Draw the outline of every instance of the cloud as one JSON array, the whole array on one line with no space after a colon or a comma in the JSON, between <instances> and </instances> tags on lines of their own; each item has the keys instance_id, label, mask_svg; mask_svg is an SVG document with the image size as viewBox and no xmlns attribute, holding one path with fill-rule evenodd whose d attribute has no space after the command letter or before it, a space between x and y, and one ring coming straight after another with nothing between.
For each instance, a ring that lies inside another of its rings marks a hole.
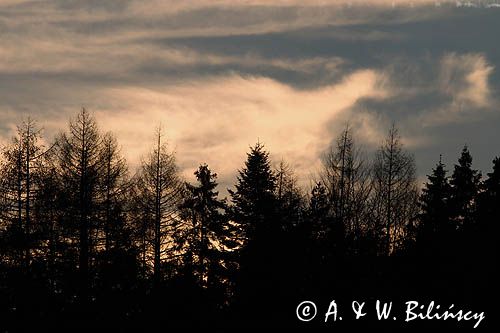
<instances>
[{"instance_id":1,"label":"cloud","mask_svg":"<svg viewBox=\"0 0 500 333\"><path fill-rule=\"evenodd\" d=\"M43 125L48 140L67 125L67 119L83 106L95 111L103 129L116 131L129 159L134 165L147 150L158 122L162 122L186 176L190 175L199 162L208 161L220 175L225 185L231 184L235 169L242 166L247 148L259 139L265 143L277 161L283 156L295 166L304 183L317 166L318 157L349 120L360 143L373 150L378 146L391 122L397 121L408 148L423 154L422 174L431 167L446 141L448 151L462 144L466 133L471 147L482 134L498 139L498 130L491 129L500 121L496 96L500 82L499 72L495 70L500 58L494 32L499 28L498 13L488 9L459 10L450 5L430 10L426 2L413 1L414 5L391 7L392 1L353 1L351 8L343 1L213 1L203 0L183 2L153 0L69 1L30 1L0 1L0 141L8 137L23 116L32 115Z\"/></svg>"},{"instance_id":2,"label":"cloud","mask_svg":"<svg viewBox=\"0 0 500 333\"><path fill-rule=\"evenodd\" d=\"M484 54L478 53L468 53L460 54L454 52L444 54L437 63L438 67L435 80L428 83L428 86L426 95L434 97L428 100L434 101L433 108L420 113L416 118L419 123L427 127L439 127L448 124L459 122L476 122L498 108L499 104L497 99L492 95L492 88L489 81L494 72L494 66L491 65ZM423 99L422 95L418 95L419 99Z\"/></svg>"},{"instance_id":3,"label":"cloud","mask_svg":"<svg viewBox=\"0 0 500 333\"><path fill-rule=\"evenodd\" d=\"M347 7L345 1L279 1L271 3L267 1L207 1L203 0L180 2L176 1L142 0L110 1L66 0L64 1L35 1L0 4L0 24L6 32L15 34L27 32L37 36L51 36L97 35L123 39L151 37L162 38L174 38L194 36L229 36L237 34L247 35L288 31L317 26L343 26L371 22L382 22L387 23L406 22L435 16L434 11L425 11L414 8L410 11L405 7L388 9L386 5L392 4L390 0L372 1L350 1L355 7ZM354 34L348 38L374 39L387 38L385 33L376 31L366 34ZM430 1L411 1L423 4Z\"/></svg>"},{"instance_id":4,"label":"cloud","mask_svg":"<svg viewBox=\"0 0 500 333\"><path fill-rule=\"evenodd\" d=\"M438 56L428 55L416 58L394 57L391 63L380 71L380 83L391 96L383 100L375 100L365 99L360 101L358 107L367 109L378 110L396 120L407 122L417 119L421 125L428 126L441 125L446 123L469 119L494 109L498 103L492 93L490 79L494 72L494 68L483 53L465 53L447 52Z\"/></svg>"},{"instance_id":5,"label":"cloud","mask_svg":"<svg viewBox=\"0 0 500 333\"><path fill-rule=\"evenodd\" d=\"M185 176L192 179L191 174L200 163L206 162L214 168L222 178L222 183L228 185L233 182L236 169L240 168L245 158L245 151L258 140L264 142L277 161L283 157L296 167L301 181L306 182L310 171L317 166L321 152L330 144L329 129L324 126L336 118L340 120L333 125L340 130L344 125L342 115L361 97L383 98L386 93L377 87L377 73L366 69L348 76L338 84L310 91L298 90L265 77L243 77L235 75L216 80L197 81L163 89L152 90L140 88L120 87L109 89L102 93L102 104L95 110L102 127L115 132L128 154L128 159L135 165L153 141L153 129L161 121L173 148L178 152L178 160Z\"/></svg>"},{"instance_id":6,"label":"cloud","mask_svg":"<svg viewBox=\"0 0 500 333\"><path fill-rule=\"evenodd\" d=\"M284 158L295 168L301 184L308 185L310 173L318 169L321 155L331 142L331 132L339 132L351 117L359 118L349 112L360 98L384 99L387 94L379 85L379 73L372 70L360 70L345 76L342 80L335 84L308 90L298 89L266 77L233 75L188 81L173 85L141 87L126 84L77 89L72 86L59 86L56 93L44 96L46 105L29 101L22 104L18 101L13 101L14 107L3 107L1 115L5 124L9 124L1 138L11 136L16 124L42 105L44 112L43 118L37 118L44 129L44 136L48 142L61 130L66 130L69 118L73 117L82 105L94 113L102 130L115 133L131 166L135 169L154 142L154 130L160 123L166 134L171 148L175 151L183 176L193 181L193 173L199 164L207 162L219 175L222 189L232 186L237 169L242 167L247 149L258 141L265 143L275 163ZM362 122L362 128L365 135L373 135L369 130L377 124Z\"/></svg>"},{"instance_id":7,"label":"cloud","mask_svg":"<svg viewBox=\"0 0 500 333\"><path fill-rule=\"evenodd\" d=\"M483 108L491 105L490 89L488 80L490 75L493 71L494 67L490 65L483 54L475 53L462 54L450 53L442 57L441 63L440 86L443 92L453 97L454 102L469 107Z\"/></svg>"}]
</instances>

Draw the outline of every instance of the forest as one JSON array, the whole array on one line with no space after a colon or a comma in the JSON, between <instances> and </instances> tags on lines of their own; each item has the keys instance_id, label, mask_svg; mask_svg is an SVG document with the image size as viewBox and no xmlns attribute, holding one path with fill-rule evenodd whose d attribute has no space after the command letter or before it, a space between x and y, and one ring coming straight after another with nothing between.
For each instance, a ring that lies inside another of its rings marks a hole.
<instances>
[{"instance_id":1,"label":"forest","mask_svg":"<svg viewBox=\"0 0 500 333\"><path fill-rule=\"evenodd\" d=\"M108 327L113 331L142 331L148 328L216 328L239 329L253 327L331 328L352 325L359 327L453 327L470 325L456 322L379 322L369 315L363 321L324 322L324 317L307 323L297 320L296 307L303 300L312 300L325 308L333 298L339 302L387 300L431 300L491 313L486 301L496 289L497 239L500 216L500 158L493 155L491 169L484 174L474 168L472 154L465 145L453 166L444 166L439 155L425 183L418 184L415 157L405 148L396 124L391 126L376 152L370 156L356 143L354 130L347 124L322 158L322 166L310 189L300 187L290 163L272 161L265 145L259 142L249 149L227 198L220 198L216 171L202 162L195 173L196 182L190 183L184 180L163 132L159 129L137 171L130 168L113 133L103 132L92 112L83 109L72 117L67 128L49 144L43 144L41 126L30 118L19 124L17 134L0 151L0 327L2 331L101 329ZM487 316L482 326L492 325Z\"/></svg>"}]
</instances>

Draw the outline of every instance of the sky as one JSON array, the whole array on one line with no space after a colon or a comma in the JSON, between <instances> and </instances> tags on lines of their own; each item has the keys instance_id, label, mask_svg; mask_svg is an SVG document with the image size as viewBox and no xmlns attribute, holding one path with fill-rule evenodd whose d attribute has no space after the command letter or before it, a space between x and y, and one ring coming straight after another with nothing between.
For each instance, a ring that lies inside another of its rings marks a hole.
<instances>
[{"instance_id":1,"label":"sky","mask_svg":"<svg viewBox=\"0 0 500 333\"><path fill-rule=\"evenodd\" d=\"M419 179L422 183L441 155L451 171L463 146L468 145L474 158L474 166L485 173L490 171L492 159L500 154L500 49L498 39L500 28L500 7L458 8L455 3L420 1L286 1L248 0L244 1L76 0L0 0L0 144L8 142L19 122L29 116L37 120L48 143L66 127L83 106L95 114L101 130L114 132L133 171L153 145L155 129L161 124L182 173L189 181L200 163L207 163L219 176L222 192L235 182L236 170L242 167L249 147L258 141L265 144L276 164L283 158L294 168L300 184L307 188L319 170L321 157L348 122L353 129L356 142L368 152L376 150L394 121L399 128L405 147L415 155Z\"/></svg>"}]
</instances>

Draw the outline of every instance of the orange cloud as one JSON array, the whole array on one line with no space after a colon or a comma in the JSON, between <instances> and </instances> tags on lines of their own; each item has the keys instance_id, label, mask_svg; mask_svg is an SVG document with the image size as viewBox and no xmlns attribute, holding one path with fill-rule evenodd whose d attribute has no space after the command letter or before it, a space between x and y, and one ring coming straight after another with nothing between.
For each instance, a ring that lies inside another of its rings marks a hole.
<instances>
[{"instance_id":1,"label":"orange cloud","mask_svg":"<svg viewBox=\"0 0 500 333\"><path fill-rule=\"evenodd\" d=\"M268 78L231 76L222 79L191 82L162 89L151 89L128 87L108 88L102 95L103 104L96 113L103 129L115 131L132 164L138 164L140 156L146 152L153 141L153 131L159 122L165 128L173 149L177 150L178 160L186 177L191 178L191 174L200 163L207 162L228 182L244 161L246 148L258 140L264 142L277 161L283 157L296 167L299 178L305 184L310 173L318 166L320 154L332 140L329 124L340 129L345 125L344 121L354 103L363 97L382 98L388 94L378 86L378 73L369 69L353 73L337 84L313 90L298 90Z\"/></svg>"}]
</instances>

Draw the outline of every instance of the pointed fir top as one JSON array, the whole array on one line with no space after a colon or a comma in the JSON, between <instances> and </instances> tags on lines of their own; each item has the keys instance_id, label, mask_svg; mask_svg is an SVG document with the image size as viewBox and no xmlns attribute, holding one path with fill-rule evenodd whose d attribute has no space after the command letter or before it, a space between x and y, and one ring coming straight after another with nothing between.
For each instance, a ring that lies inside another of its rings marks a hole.
<instances>
[{"instance_id":1,"label":"pointed fir top","mask_svg":"<svg viewBox=\"0 0 500 333\"><path fill-rule=\"evenodd\" d=\"M238 184L236 184L236 188L237 192L248 191L252 192L257 191L267 191L271 192L274 191L276 178L274 173L272 170L268 152L264 149L264 145L259 142L252 147L250 147L250 152L247 153L247 159L245 162L245 167L238 171Z\"/></svg>"},{"instance_id":2,"label":"pointed fir top","mask_svg":"<svg viewBox=\"0 0 500 333\"><path fill-rule=\"evenodd\" d=\"M487 175L490 175L488 176L495 174L499 175L500 173L500 159L499 157L495 157L493 161L493 173Z\"/></svg>"},{"instance_id":3,"label":"pointed fir top","mask_svg":"<svg viewBox=\"0 0 500 333\"><path fill-rule=\"evenodd\" d=\"M211 190L215 189L217 186L217 175L216 173L212 173L207 164L203 164L199 166L199 168L194 173L201 187ZM218 194L218 191L213 193Z\"/></svg>"},{"instance_id":4,"label":"pointed fir top","mask_svg":"<svg viewBox=\"0 0 500 333\"><path fill-rule=\"evenodd\" d=\"M493 161L493 171L487 174L488 178L485 181L486 188L491 189L500 187L500 159L499 157L495 157Z\"/></svg>"},{"instance_id":5,"label":"pointed fir top","mask_svg":"<svg viewBox=\"0 0 500 333\"><path fill-rule=\"evenodd\" d=\"M446 180L446 176L447 170L445 170L445 166L442 162L442 156L440 155L439 161L433 169L432 168L432 173L429 175L427 175L428 180L432 183L441 183Z\"/></svg>"},{"instance_id":6,"label":"pointed fir top","mask_svg":"<svg viewBox=\"0 0 500 333\"><path fill-rule=\"evenodd\" d=\"M460 166L470 168L472 164L472 157L468 149L468 147L469 146L465 145L462 151L461 156L458 161Z\"/></svg>"}]
</instances>

